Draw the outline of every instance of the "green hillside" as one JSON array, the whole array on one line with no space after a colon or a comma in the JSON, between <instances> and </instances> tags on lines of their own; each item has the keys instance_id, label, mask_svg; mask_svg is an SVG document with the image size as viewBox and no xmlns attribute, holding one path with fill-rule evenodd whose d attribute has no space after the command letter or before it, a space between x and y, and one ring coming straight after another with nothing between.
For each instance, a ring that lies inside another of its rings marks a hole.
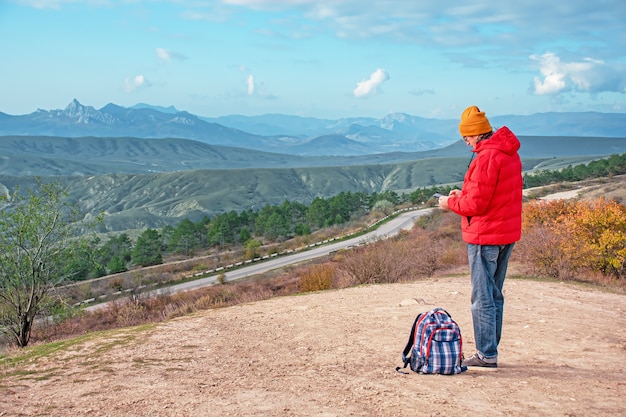
<instances>
[{"instance_id":1,"label":"green hillside","mask_svg":"<svg viewBox=\"0 0 626 417\"><path fill-rule=\"evenodd\" d=\"M339 167L401 163L426 159L447 157L470 158L470 150L461 140L442 148L418 152L398 152L353 156L298 156L233 147L212 145L192 140L180 139L144 139L129 137L88 137L76 138L41 136L0 136L0 175L25 176L97 175L110 174L140 174L215 169L286 168L321 167ZM626 138L540 137L521 136L520 156L524 159L535 158L591 158L626 152ZM337 150L328 145L329 153Z\"/></svg>"},{"instance_id":2,"label":"green hillside","mask_svg":"<svg viewBox=\"0 0 626 417\"><path fill-rule=\"evenodd\" d=\"M236 210L257 209L267 205L278 205L287 200L308 204L316 197L331 197L343 191L372 193L390 190L401 192L442 184L461 182L468 163L468 158L433 158L404 163L318 168L203 170L148 174L114 174L91 176L71 176L49 177L45 180L58 179L69 188L71 197L88 217L104 212L107 230L123 230L147 227L161 227L167 224L176 224L184 217L196 221L203 217ZM17 185L25 189L35 184L35 177L22 177L0 176L0 185L6 192L14 190ZM545 160L525 160L525 169L530 169Z\"/></svg>"},{"instance_id":3,"label":"green hillside","mask_svg":"<svg viewBox=\"0 0 626 417\"><path fill-rule=\"evenodd\" d=\"M24 137L10 136L0 138L0 192L10 193L17 187L27 188L36 183L36 176L48 181L57 179L69 187L71 197L76 201L87 218L104 212L107 231L116 231L176 224L185 217L195 221L205 217L227 212L261 208L266 205L278 205L287 200L308 204L316 197L332 197L342 192L375 192L392 191L409 193L417 188L461 183L472 153L462 141L438 150L410 153L395 153L345 157L301 157L205 144L191 140L171 139ZM521 153L525 171L555 169L587 162L615 153L625 153L626 139L612 138L577 138L523 137Z\"/></svg>"}]
</instances>

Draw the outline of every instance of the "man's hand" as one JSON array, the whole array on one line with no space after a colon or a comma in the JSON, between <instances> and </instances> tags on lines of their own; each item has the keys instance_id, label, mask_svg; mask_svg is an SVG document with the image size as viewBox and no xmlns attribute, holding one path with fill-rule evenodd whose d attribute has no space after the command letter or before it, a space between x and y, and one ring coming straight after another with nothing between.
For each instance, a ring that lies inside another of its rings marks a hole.
<instances>
[{"instance_id":1,"label":"man's hand","mask_svg":"<svg viewBox=\"0 0 626 417\"><path fill-rule=\"evenodd\" d=\"M459 197L462 195L462 191L458 189L454 189L450 191L448 196L443 196L439 197L438 201L439 207L445 210L449 210L449 208L448 201L449 197Z\"/></svg>"},{"instance_id":2,"label":"man's hand","mask_svg":"<svg viewBox=\"0 0 626 417\"><path fill-rule=\"evenodd\" d=\"M449 210L448 202L449 196L440 196L438 200L439 207L445 210Z\"/></svg>"}]
</instances>

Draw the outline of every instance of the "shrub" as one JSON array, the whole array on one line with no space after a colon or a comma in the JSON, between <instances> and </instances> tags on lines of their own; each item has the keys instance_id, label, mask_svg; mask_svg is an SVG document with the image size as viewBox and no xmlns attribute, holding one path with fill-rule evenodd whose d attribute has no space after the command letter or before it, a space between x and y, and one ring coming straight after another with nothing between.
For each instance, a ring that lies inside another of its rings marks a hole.
<instances>
[{"instance_id":1,"label":"shrub","mask_svg":"<svg viewBox=\"0 0 626 417\"><path fill-rule=\"evenodd\" d=\"M602 198L597 200L583 201L556 200L552 201L533 201L524 207L523 236L518 245L521 258L527 267L543 275L565 279L573 277L576 273L582 270L596 271L619 278L626 274L626 207L614 201L609 201Z\"/></svg>"},{"instance_id":2,"label":"shrub","mask_svg":"<svg viewBox=\"0 0 626 417\"><path fill-rule=\"evenodd\" d=\"M140 303L136 302L130 302L126 303L117 309L117 313L116 320L122 327L126 327L143 323L147 318L146 314L146 310L144 306Z\"/></svg>"},{"instance_id":3,"label":"shrub","mask_svg":"<svg viewBox=\"0 0 626 417\"><path fill-rule=\"evenodd\" d=\"M333 288L336 272L336 267L330 263L318 264L306 267L300 274L299 285L301 291L304 292L320 291Z\"/></svg>"},{"instance_id":4,"label":"shrub","mask_svg":"<svg viewBox=\"0 0 626 417\"><path fill-rule=\"evenodd\" d=\"M562 234L546 226L541 225L530 228L525 231L521 240L516 245L513 255L514 259L519 260L521 264L528 273L532 275L544 276L559 279L568 279L573 278L580 267L579 263L565 252L564 247L564 241L566 237Z\"/></svg>"},{"instance_id":5,"label":"shrub","mask_svg":"<svg viewBox=\"0 0 626 417\"><path fill-rule=\"evenodd\" d=\"M352 249L346 253L346 257L340 268L348 279L347 285L353 285L397 282L408 279L411 275L411 258L407 252L408 245L400 243L394 246L392 240L381 240L368 245Z\"/></svg>"},{"instance_id":6,"label":"shrub","mask_svg":"<svg viewBox=\"0 0 626 417\"><path fill-rule=\"evenodd\" d=\"M591 269L599 271L605 274L614 275L619 278L624 276L626 265L626 207L614 201L608 201L602 198L588 202L579 202L577 213L572 219L572 226L576 238L585 243L586 252L589 258L588 262Z\"/></svg>"},{"instance_id":7,"label":"shrub","mask_svg":"<svg viewBox=\"0 0 626 417\"><path fill-rule=\"evenodd\" d=\"M124 289L124 282L123 278L117 277L118 278L111 279L109 283L110 288L114 290L115 291L123 291Z\"/></svg>"}]
</instances>

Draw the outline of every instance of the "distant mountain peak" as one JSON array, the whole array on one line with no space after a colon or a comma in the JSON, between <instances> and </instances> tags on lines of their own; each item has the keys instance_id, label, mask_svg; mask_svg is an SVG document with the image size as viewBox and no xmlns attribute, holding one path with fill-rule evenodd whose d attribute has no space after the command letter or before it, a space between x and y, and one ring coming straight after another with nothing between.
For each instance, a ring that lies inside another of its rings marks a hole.
<instances>
[{"instance_id":1,"label":"distant mountain peak","mask_svg":"<svg viewBox=\"0 0 626 417\"><path fill-rule=\"evenodd\" d=\"M144 103L138 103L133 106L129 108L134 109L150 109L162 112L162 113L173 114L179 113L180 111L175 108L176 107L172 105L165 107L161 106L157 106Z\"/></svg>"},{"instance_id":2,"label":"distant mountain peak","mask_svg":"<svg viewBox=\"0 0 626 417\"><path fill-rule=\"evenodd\" d=\"M88 112L88 107L83 106L78 100L74 98L66 107L63 112L63 114L68 116L69 117L73 117L80 116ZM93 107L90 108L93 109Z\"/></svg>"},{"instance_id":3,"label":"distant mountain peak","mask_svg":"<svg viewBox=\"0 0 626 417\"><path fill-rule=\"evenodd\" d=\"M66 108L58 113L58 115L66 117L72 120L77 124L90 124L95 122L109 124L115 123L115 118L108 114L103 113L90 106L83 106L75 97L66 107Z\"/></svg>"}]
</instances>

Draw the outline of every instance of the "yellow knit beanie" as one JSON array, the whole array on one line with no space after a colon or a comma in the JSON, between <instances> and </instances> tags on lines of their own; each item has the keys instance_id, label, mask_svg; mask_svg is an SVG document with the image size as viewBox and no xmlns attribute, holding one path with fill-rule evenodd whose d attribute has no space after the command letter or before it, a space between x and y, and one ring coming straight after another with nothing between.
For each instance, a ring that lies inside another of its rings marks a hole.
<instances>
[{"instance_id":1,"label":"yellow knit beanie","mask_svg":"<svg viewBox=\"0 0 626 417\"><path fill-rule=\"evenodd\" d=\"M461 136L474 136L490 132L493 130L484 112L481 112L477 106L470 106L464 110L461 116L461 121L459 127Z\"/></svg>"}]
</instances>

